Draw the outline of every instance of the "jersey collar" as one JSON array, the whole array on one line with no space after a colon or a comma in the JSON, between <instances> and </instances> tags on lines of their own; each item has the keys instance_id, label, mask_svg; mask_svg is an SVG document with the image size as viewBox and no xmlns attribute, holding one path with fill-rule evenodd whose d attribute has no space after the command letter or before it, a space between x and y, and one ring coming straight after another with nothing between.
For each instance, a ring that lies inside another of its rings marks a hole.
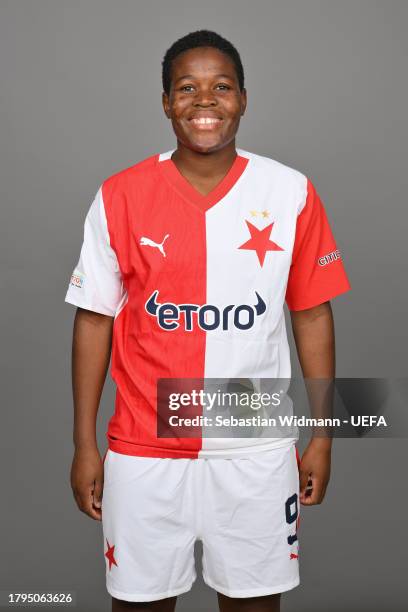
<instances>
[{"instance_id":1,"label":"jersey collar","mask_svg":"<svg viewBox=\"0 0 408 612\"><path fill-rule=\"evenodd\" d=\"M241 154L239 149L237 149L237 155L232 165L225 176L215 187L211 192L206 195L201 194L180 172L171 158L171 156L175 149L158 155L158 166L164 177L181 196L204 212L208 210L224 198L237 182L247 166L249 159Z\"/></svg>"}]
</instances>

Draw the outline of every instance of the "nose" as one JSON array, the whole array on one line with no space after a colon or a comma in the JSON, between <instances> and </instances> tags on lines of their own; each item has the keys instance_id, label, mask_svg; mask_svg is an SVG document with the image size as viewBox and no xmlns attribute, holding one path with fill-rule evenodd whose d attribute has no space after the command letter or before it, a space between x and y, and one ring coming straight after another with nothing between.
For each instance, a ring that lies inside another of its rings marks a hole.
<instances>
[{"instance_id":1,"label":"nose","mask_svg":"<svg viewBox=\"0 0 408 612\"><path fill-rule=\"evenodd\" d=\"M197 90L193 103L195 107L196 106L205 106L203 107L213 106L217 104L216 98L211 90L206 88L201 88Z\"/></svg>"}]
</instances>

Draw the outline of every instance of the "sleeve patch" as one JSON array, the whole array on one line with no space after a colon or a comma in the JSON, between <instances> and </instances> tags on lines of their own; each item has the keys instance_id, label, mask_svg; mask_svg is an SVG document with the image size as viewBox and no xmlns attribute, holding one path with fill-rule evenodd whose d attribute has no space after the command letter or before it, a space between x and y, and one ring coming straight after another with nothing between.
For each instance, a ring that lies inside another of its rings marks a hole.
<instances>
[{"instance_id":1,"label":"sleeve patch","mask_svg":"<svg viewBox=\"0 0 408 612\"><path fill-rule=\"evenodd\" d=\"M329 253L320 257L319 256L318 262L319 266L325 266L339 259L341 259L341 255L339 249L336 249L336 250Z\"/></svg>"},{"instance_id":2,"label":"sleeve patch","mask_svg":"<svg viewBox=\"0 0 408 612\"><path fill-rule=\"evenodd\" d=\"M71 285L75 287L80 289L83 288L85 280L84 275L79 272L75 270L71 275L70 284Z\"/></svg>"}]
</instances>

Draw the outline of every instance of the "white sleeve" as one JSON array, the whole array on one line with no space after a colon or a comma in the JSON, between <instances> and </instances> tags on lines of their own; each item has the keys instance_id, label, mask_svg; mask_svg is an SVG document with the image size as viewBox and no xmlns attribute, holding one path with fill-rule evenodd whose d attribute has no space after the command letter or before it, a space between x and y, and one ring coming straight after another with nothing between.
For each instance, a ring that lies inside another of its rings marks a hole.
<instances>
[{"instance_id":1,"label":"white sleeve","mask_svg":"<svg viewBox=\"0 0 408 612\"><path fill-rule=\"evenodd\" d=\"M72 274L66 295L65 301L82 308L110 316L114 316L126 293L121 276L118 261L115 253L111 246L101 188L100 187L86 217L84 227L84 237L79 260Z\"/></svg>"}]
</instances>

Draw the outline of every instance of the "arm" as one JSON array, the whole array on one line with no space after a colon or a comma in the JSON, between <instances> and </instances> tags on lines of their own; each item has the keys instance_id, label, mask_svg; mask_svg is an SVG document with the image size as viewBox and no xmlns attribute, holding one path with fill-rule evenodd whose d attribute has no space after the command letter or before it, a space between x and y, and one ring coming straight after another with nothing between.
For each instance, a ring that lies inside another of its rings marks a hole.
<instances>
[{"instance_id":1,"label":"arm","mask_svg":"<svg viewBox=\"0 0 408 612\"><path fill-rule=\"evenodd\" d=\"M335 348L334 325L330 302L326 302L310 309L291 312L292 327L299 360L303 375L307 379L325 379L329 385L335 376ZM332 437L312 437L303 454L300 464L300 502L305 505L312 505L322 503L330 476ZM317 383L315 391L317 397L322 391L322 383Z\"/></svg>"},{"instance_id":2,"label":"arm","mask_svg":"<svg viewBox=\"0 0 408 612\"><path fill-rule=\"evenodd\" d=\"M75 315L72 350L72 381L74 408L74 425L73 438L75 450L71 471L71 485L78 508L96 520L101 520L101 501L103 486L103 463L97 446L96 433L96 421L99 404L110 360L113 321L113 317L78 308Z\"/></svg>"}]
</instances>

